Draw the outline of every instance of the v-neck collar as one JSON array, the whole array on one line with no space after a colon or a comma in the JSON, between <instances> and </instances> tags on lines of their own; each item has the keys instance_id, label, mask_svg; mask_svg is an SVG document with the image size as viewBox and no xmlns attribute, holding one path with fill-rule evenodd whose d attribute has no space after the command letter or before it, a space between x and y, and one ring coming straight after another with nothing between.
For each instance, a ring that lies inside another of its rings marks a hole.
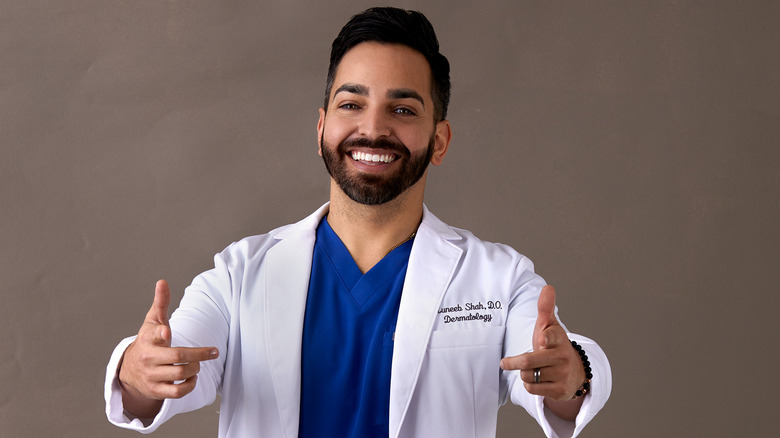
<instances>
[{"instance_id":1,"label":"v-neck collar","mask_svg":"<svg viewBox=\"0 0 780 438\"><path fill-rule=\"evenodd\" d=\"M408 262L414 239L410 239L391 251L364 274L360 270L347 248L330 226L325 216L317 230L317 243L325 253L346 290L353 296L358 305L362 306L373 296L375 291L381 287L386 287L403 269Z\"/></svg>"}]
</instances>

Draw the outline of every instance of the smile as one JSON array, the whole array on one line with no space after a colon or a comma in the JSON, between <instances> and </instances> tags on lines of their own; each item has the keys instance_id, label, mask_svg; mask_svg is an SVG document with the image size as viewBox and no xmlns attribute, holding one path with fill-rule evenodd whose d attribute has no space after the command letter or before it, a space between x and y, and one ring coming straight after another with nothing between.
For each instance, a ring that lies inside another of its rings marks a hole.
<instances>
[{"instance_id":1,"label":"smile","mask_svg":"<svg viewBox=\"0 0 780 438\"><path fill-rule=\"evenodd\" d=\"M393 154L372 154L359 151L352 151L351 154L352 159L357 161L375 163L389 163L395 160L396 156Z\"/></svg>"}]
</instances>

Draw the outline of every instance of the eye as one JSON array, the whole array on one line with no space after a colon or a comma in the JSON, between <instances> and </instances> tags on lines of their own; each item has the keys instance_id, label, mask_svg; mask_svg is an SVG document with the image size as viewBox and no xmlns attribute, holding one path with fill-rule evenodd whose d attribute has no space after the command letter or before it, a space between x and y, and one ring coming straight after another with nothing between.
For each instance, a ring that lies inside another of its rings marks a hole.
<instances>
[{"instance_id":1,"label":"eye","mask_svg":"<svg viewBox=\"0 0 780 438\"><path fill-rule=\"evenodd\" d=\"M416 115L416 113L412 110L406 107L399 107L395 109L394 108L393 112L398 114L407 115Z\"/></svg>"},{"instance_id":2,"label":"eye","mask_svg":"<svg viewBox=\"0 0 780 438\"><path fill-rule=\"evenodd\" d=\"M353 103L344 103L338 106L339 109L351 110L354 110L359 109L359 106Z\"/></svg>"}]
</instances>

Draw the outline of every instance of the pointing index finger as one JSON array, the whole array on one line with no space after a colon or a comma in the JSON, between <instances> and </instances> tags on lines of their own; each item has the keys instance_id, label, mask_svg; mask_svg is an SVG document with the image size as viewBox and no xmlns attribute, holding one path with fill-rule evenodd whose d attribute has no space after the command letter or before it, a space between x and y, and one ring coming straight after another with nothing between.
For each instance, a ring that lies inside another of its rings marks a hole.
<instances>
[{"instance_id":1,"label":"pointing index finger","mask_svg":"<svg viewBox=\"0 0 780 438\"><path fill-rule=\"evenodd\" d=\"M532 370L536 368L548 367L551 363L550 359L547 353L534 352L530 352L515 356L502 358L499 364L500 368L504 370Z\"/></svg>"},{"instance_id":2,"label":"pointing index finger","mask_svg":"<svg viewBox=\"0 0 780 438\"><path fill-rule=\"evenodd\" d=\"M171 365L184 364L212 360L219 357L219 352L217 348L213 347L176 347L172 348L165 348L165 351L156 356L158 365Z\"/></svg>"}]
</instances>

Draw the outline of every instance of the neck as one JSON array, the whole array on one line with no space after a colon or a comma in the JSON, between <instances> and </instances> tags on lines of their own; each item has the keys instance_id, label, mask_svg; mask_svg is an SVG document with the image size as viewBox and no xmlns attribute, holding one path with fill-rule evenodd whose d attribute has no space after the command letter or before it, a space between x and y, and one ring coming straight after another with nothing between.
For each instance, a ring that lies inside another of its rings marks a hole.
<instances>
[{"instance_id":1,"label":"neck","mask_svg":"<svg viewBox=\"0 0 780 438\"><path fill-rule=\"evenodd\" d=\"M334 181L331 185L330 208L328 215L328 223L344 244L363 273L369 270L393 249L410 238L416 231L422 219L423 202L422 189L424 183L422 180L395 199L382 205L365 205L354 202L344 194Z\"/></svg>"}]
</instances>

